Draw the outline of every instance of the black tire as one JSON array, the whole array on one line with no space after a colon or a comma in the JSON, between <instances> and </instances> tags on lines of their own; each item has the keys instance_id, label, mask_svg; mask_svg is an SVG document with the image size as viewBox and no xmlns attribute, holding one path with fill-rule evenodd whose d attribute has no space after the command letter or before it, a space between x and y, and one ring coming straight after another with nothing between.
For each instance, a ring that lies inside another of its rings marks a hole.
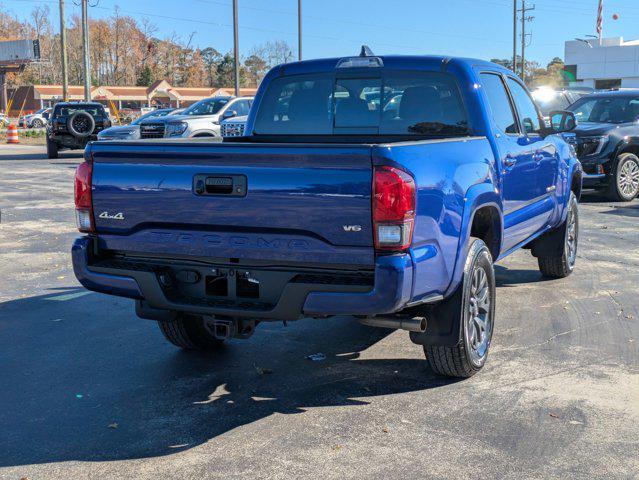
<instances>
[{"instance_id":1,"label":"black tire","mask_svg":"<svg viewBox=\"0 0 639 480\"><path fill-rule=\"evenodd\" d=\"M95 129L95 120L87 111L79 110L72 114L67 121L67 129L73 136L79 139L89 137ZM82 129L79 131L75 123L76 121L82 125Z\"/></svg>"},{"instance_id":2,"label":"black tire","mask_svg":"<svg viewBox=\"0 0 639 480\"><path fill-rule=\"evenodd\" d=\"M44 125L43 121L37 118L32 121L31 128L42 128Z\"/></svg>"},{"instance_id":3,"label":"black tire","mask_svg":"<svg viewBox=\"0 0 639 480\"><path fill-rule=\"evenodd\" d=\"M613 164L611 172L610 181L607 194L609 198L615 201L626 202L632 201L639 193L639 163L639 157L631 153L623 153L616 158ZM633 172L635 176L629 179L629 171Z\"/></svg>"},{"instance_id":4,"label":"black tire","mask_svg":"<svg viewBox=\"0 0 639 480\"><path fill-rule=\"evenodd\" d=\"M578 203L575 195L571 191L568 207L567 217L563 224L554 231L549 234L548 239L556 244L554 245L548 245L542 252L538 254L538 263L539 269L545 277L552 278L564 278L568 276L573 272L576 260L578 244L579 224L579 216Z\"/></svg>"},{"instance_id":5,"label":"black tire","mask_svg":"<svg viewBox=\"0 0 639 480\"><path fill-rule=\"evenodd\" d=\"M205 350L210 351L219 349L225 342L217 338L206 328L203 317L181 314L174 319L169 321L158 321L159 328L167 340L178 347L187 350Z\"/></svg>"},{"instance_id":6,"label":"black tire","mask_svg":"<svg viewBox=\"0 0 639 480\"><path fill-rule=\"evenodd\" d=\"M460 323L459 342L454 346L424 346L424 353L431 369L436 373L443 376L467 378L472 376L482 369L485 364L491 343L494 324L495 308L495 281L492 257L490 251L481 239L472 238L470 248L464 268L464 274L463 283L459 291L444 302L454 302L454 305L442 305L433 313L442 312L450 312L454 315L460 315ZM477 277L481 275L479 271L483 272L485 283L479 292L475 291L475 286L479 284ZM484 298L484 288L489 304L479 301L475 296L476 292L481 294L480 300ZM473 345L473 334L480 337L482 346ZM485 316L485 320L479 321L480 312ZM483 336L480 332L480 323L484 325ZM476 314L471 317L471 310Z\"/></svg>"},{"instance_id":7,"label":"black tire","mask_svg":"<svg viewBox=\"0 0 639 480\"><path fill-rule=\"evenodd\" d=\"M57 159L59 155L58 150L58 144L48 138L47 139L46 143L47 151L47 157L50 159Z\"/></svg>"}]
</instances>

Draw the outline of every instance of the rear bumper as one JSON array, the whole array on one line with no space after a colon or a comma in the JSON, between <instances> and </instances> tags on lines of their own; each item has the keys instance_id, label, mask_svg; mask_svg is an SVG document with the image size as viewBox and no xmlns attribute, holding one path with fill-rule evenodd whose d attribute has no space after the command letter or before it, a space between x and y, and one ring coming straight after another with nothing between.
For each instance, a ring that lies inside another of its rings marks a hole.
<instances>
[{"instance_id":1,"label":"rear bumper","mask_svg":"<svg viewBox=\"0 0 639 480\"><path fill-rule=\"evenodd\" d=\"M86 288L93 291L119 296L137 299L142 299L144 298L136 280L132 277L121 275L115 275L97 272L89 270L89 262L92 255L93 242L91 238L87 237L81 237L76 239L72 247L72 261L75 275L79 282Z\"/></svg>"},{"instance_id":2,"label":"rear bumper","mask_svg":"<svg viewBox=\"0 0 639 480\"><path fill-rule=\"evenodd\" d=\"M311 281L286 283L276 301L266 305L258 301L179 298L173 297L161 286L157 271L141 268L134 269L110 268L92 266L93 253L93 238L80 236L73 244L72 253L74 272L81 284L90 290L108 294L142 300L152 309L189 312L196 314L280 320L295 319L306 316L359 315L387 314L401 310L410 300L412 289L413 267L411 258L408 254L383 256L376 259L373 285L350 283L337 284L323 281L315 283Z\"/></svg>"}]
</instances>

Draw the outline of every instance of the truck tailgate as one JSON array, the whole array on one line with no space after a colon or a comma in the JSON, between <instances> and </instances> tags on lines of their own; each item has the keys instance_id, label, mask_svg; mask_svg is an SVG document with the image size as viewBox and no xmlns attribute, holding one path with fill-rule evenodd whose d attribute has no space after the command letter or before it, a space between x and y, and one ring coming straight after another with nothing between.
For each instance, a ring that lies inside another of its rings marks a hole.
<instances>
[{"instance_id":1,"label":"truck tailgate","mask_svg":"<svg viewBox=\"0 0 639 480\"><path fill-rule=\"evenodd\" d=\"M364 145L234 144L233 143L192 142L96 143L90 147L93 160L93 203L96 229L100 248L131 253L202 257L226 260L234 259L370 266L374 263L373 238L371 220L371 147Z\"/></svg>"}]
</instances>

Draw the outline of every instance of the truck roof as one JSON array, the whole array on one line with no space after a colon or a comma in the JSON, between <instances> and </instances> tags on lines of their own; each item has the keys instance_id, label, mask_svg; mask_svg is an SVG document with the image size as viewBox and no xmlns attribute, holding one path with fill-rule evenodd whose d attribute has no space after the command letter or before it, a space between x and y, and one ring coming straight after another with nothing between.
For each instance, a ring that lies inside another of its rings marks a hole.
<instances>
[{"instance_id":1,"label":"truck roof","mask_svg":"<svg viewBox=\"0 0 639 480\"><path fill-rule=\"evenodd\" d=\"M462 66L470 67L481 66L506 73L511 71L500 65L485 60L470 58L429 55L383 55L371 57L381 59L384 68L400 70L438 70L447 64L452 63ZM315 73L326 72L337 70L337 65L342 61L352 58L357 58L357 56L351 56L349 57L339 57L320 59L308 60L280 65L276 70L282 75L290 75L308 73ZM348 70L362 70L366 68L374 69L376 67L356 67Z\"/></svg>"}]
</instances>

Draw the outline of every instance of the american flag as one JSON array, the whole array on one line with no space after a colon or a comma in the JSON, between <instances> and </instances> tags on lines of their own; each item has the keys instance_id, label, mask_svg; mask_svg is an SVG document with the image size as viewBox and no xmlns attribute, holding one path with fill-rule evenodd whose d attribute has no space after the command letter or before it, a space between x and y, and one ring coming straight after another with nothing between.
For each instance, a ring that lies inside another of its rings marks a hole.
<instances>
[{"instance_id":1,"label":"american flag","mask_svg":"<svg viewBox=\"0 0 639 480\"><path fill-rule=\"evenodd\" d=\"M599 0L598 11L597 23L596 30L600 39L601 39L603 28L603 0Z\"/></svg>"}]
</instances>

